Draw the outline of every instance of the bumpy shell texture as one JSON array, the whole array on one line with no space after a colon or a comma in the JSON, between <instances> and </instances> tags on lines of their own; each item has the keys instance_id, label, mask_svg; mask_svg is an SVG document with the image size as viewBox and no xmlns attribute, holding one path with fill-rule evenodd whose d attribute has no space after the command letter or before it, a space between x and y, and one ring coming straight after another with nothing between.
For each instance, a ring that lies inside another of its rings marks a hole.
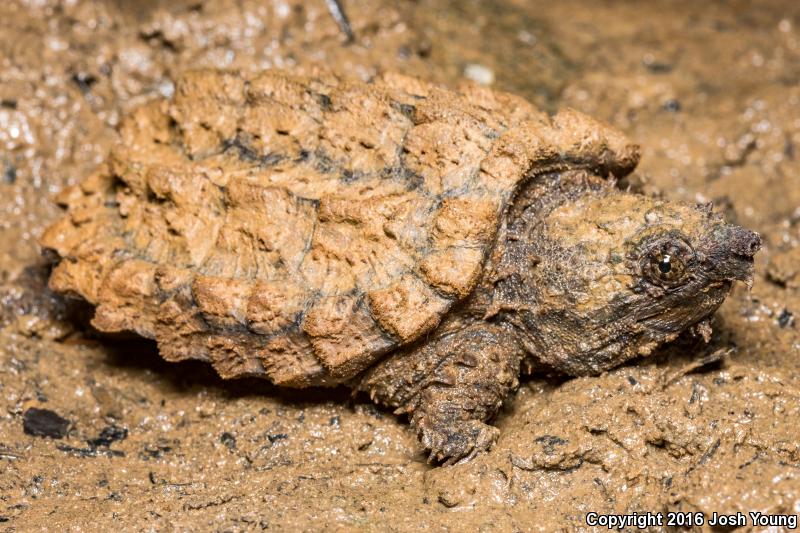
<instances>
[{"instance_id":1,"label":"bumpy shell texture","mask_svg":"<svg viewBox=\"0 0 800 533\"><path fill-rule=\"evenodd\" d=\"M458 93L392 74L365 84L328 75L311 78L273 70L254 74L218 71L190 72L177 82L174 99L151 102L132 113L121 126L120 142L97 172L59 197L68 214L46 231L41 244L59 257L49 282L54 290L79 296L97 306L93 325L106 332L129 330L156 340L163 358L174 361L191 358L209 361L224 378L259 375L277 384L298 387L342 382L358 374L379 358L433 330L451 307L470 293L478 281L509 202L528 176L545 171L585 166L602 175L624 175L635 166L639 152L620 133L570 109L550 118L520 98L469 85Z\"/></svg>"}]
</instances>

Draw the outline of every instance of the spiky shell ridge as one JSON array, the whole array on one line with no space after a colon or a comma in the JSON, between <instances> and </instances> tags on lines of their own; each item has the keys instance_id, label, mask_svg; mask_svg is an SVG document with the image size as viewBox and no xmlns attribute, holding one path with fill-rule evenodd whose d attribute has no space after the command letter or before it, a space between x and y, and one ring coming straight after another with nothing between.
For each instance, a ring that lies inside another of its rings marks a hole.
<instances>
[{"instance_id":1,"label":"spiky shell ridge","mask_svg":"<svg viewBox=\"0 0 800 533\"><path fill-rule=\"evenodd\" d=\"M433 330L452 306L473 291L510 199L526 177L548 169L587 167L601 174L624 175L635 166L639 152L620 133L575 111L565 110L550 118L520 98L471 85L455 92L399 75L386 75L367 84L326 74L310 77L279 71L260 72L198 71L185 74L177 83L173 99L153 101L134 111L121 125L119 143L98 171L60 196L68 213L47 230L40 242L60 257L49 282L54 290L79 296L97 306L93 324L103 332L130 330L157 341L161 355L168 360L199 359L209 361L223 377L263 376L280 385L298 387L342 382L360 373L377 359Z\"/></svg>"}]
</instances>

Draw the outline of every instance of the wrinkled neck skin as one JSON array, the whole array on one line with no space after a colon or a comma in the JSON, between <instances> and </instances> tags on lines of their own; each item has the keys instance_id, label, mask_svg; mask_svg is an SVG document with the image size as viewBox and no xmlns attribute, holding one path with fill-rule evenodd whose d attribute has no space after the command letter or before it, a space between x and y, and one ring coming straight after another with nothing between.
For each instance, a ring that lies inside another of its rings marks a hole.
<instances>
[{"instance_id":1,"label":"wrinkled neck skin","mask_svg":"<svg viewBox=\"0 0 800 533\"><path fill-rule=\"evenodd\" d=\"M503 323L516 334L519 343L527 354L528 368L555 370L570 375L593 375L619 365L630 359L649 354L659 344L673 340L681 331L711 315L729 293L732 282L699 277L682 286L652 295L654 288L643 284L635 288L636 280L608 275L608 266L591 261L583 243L578 245L553 230L547 219L558 208L568 209L586 195L608 198L623 194L611 179L604 179L585 171L575 171L538 175L519 192L510 206L488 266L487 273L478 292L482 293L486 320ZM619 261L630 260L620 256Z\"/></svg>"}]
</instances>

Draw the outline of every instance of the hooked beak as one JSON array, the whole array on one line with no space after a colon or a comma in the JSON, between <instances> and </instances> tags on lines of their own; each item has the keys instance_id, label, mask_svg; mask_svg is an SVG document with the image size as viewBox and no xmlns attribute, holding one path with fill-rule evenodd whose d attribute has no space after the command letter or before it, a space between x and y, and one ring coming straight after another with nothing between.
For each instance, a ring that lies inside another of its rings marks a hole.
<instances>
[{"instance_id":1,"label":"hooked beak","mask_svg":"<svg viewBox=\"0 0 800 533\"><path fill-rule=\"evenodd\" d=\"M704 256L704 263L709 273L716 279L732 281L736 280L743 281L750 289L752 286L754 271L754 263L753 258L760 249L762 244L761 236L757 233L733 224L725 224L714 231L708 241Z\"/></svg>"}]
</instances>

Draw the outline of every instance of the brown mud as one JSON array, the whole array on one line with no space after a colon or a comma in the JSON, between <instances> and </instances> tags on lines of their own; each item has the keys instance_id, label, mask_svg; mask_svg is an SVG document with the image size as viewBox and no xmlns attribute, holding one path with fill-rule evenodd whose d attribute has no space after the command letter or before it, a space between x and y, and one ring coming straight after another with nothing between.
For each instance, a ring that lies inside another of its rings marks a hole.
<instances>
[{"instance_id":1,"label":"brown mud","mask_svg":"<svg viewBox=\"0 0 800 533\"><path fill-rule=\"evenodd\" d=\"M458 530L546 531L584 529L586 512L669 511L800 513L800 337L796 320L800 307L800 7L792 1L760 2L601 2L346 2L357 40L348 46L322 2L243 1L169 2L11 0L0 7L0 343L0 531L61 530ZM406 423L345 390L285 392L258 381L221 381L206 364L163 362L147 341L94 338L83 326L84 308L52 298L43 288L37 237L59 215L53 196L94 170L114 141L120 117L146 100L173 92L172 80L183 70L204 66L262 69L268 67L333 68L365 78L390 70L455 86L467 76L519 94L550 111L568 105L611 123L642 145L642 160L631 182L649 193L691 202L713 201L731 220L763 234L752 291L739 285L718 313L710 346L688 338L644 359L597 377L567 380L543 377L528 379L496 422L503 433L492 451L463 466L430 468Z\"/></svg>"}]
</instances>

